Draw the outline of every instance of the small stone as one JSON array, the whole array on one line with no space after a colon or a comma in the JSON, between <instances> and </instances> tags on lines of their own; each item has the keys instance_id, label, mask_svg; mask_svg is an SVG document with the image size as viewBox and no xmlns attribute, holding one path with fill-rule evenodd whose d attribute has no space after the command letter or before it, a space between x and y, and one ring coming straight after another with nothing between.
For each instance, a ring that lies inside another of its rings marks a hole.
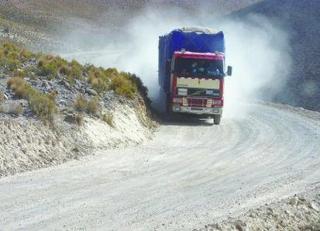
<instances>
[{"instance_id":1,"label":"small stone","mask_svg":"<svg viewBox=\"0 0 320 231\"><path fill-rule=\"evenodd\" d=\"M71 87L69 83L63 80L58 83L64 86L64 87L70 90L71 90Z\"/></svg>"},{"instance_id":2,"label":"small stone","mask_svg":"<svg viewBox=\"0 0 320 231\"><path fill-rule=\"evenodd\" d=\"M46 89L49 89L50 87L50 83L49 85L48 81L43 81L42 86L43 87Z\"/></svg>"},{"instance_id":3,"label":"small stone","mask_svg":"<svg viewBox=\"0 0 320 231\"><path fill-rule=\"evenodd\" d=\"M99 95L98 94L94 89L88 88L85 90L85 94L86 93L93 96Z\"/></svg>"},{"instance_id":4,"label":"small stone","mask_svg":"<svg viewBox=\"0 0 320 231\"><path fill-rule=\"evenodd\" d=\"M214 230L220 230L218 231L222 230L222 229L221 225L217 224L211 224L206 226L208 227L205 229Z\"/></svg>"},{"instance_id":5,"label":"small stone","mask_svg":"<svg viewBox=\"0 0 320 231\"><path fill-rule=\"evenodd\" d=\"M74 114L69 114L65 115L64 121L65 121L69 123L76 123L76 119Z\"/></svg>"},{"instance_id":6,"label":"small stone","mask_svg":"<svg viewBox=\"0 0 320 231\"><path fill-rule=\"evenodd\" d=\"M311 208L316 211L319 212L320 210L319 206L314 202L311 202L310 204L310 208Z\"/></svg>"},{"instance_id":7,"label":"small stone","mask_svg":"<svg viewBox=\"0 0 320 231\"><path fill-rule=\"evenodd\" d=\"M246 229L246 225L243 221L239 220L237 220L234 225L235 225L236 230L241 231L245 231Z\"/></svg>"},{"instance_id":8,"label":"small stone","mask_svg":"<svg viewBox=\"0 0 320 231\"><path fill-rule=\"evenodd\" d=\"M273 213L273 209L269 207L268 209L267 207L267 213L268 215L272 215Z\"/></svg>"},{"instance_id":9,"label":"small stone","mask_svg":"<svg viewBox=\"0 0 320 231\"><path fill-rule=\"evenodd\" d=\"M289 202L290 205L295 206L298 204L298 198L296 197L294 197L290 199Z\"/></svg>"},{"instance_id":10,"label":"small stone","mask_svg":"<svg viewBox=\"0 0 320 231\"><path fill-rule=\"evenodd\" d=\"M285 213L289 216L293 216L292 212L289 210L285 210Z\"/></svg>"}]
</instances>

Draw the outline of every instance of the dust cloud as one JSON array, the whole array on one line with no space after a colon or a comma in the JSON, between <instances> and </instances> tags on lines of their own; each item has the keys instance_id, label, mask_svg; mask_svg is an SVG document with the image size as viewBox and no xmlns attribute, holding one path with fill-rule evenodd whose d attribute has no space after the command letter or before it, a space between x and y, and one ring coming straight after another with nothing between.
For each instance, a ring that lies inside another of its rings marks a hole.
<instances>
[{"instance_id":1,"label":"dust cloud","mask_svg":"<svg viewBox=\"0 0 320 231\"><path fill-rule=\"evenodd\" d=\"M282 89L290 72L291 61L290 50L287 33L276 23L258 15L250 15L241 20L228 17L217 22L210 12L202 11L199 17L192 16L180 9L152 9L148 8L141 14L131 19L128 24L123 26L120 33L113 33L109 32L104 35L104 40L99 40L99 48L78 47L79 52L70 54L62 54L68 58L76 58L85 63L91 63L105 67L116 67L124 71L135 73L141 78L149 90L149 94L155 108L159 109L159 100L158 71L158 37L176 28L187 27L205 27L212 28L217 31L224 30L226 43L226 65L233 65L233 76L225 78L225 102L224 117L239 118L247 116L249 112L247 105L258 100L272 100L273 96ZM84 41L78 42L86 36L79 36L75 33L69 33L67 40L73 41L79 44L85 44ZM91 39L96 35L92 34Z\"/></svg>"}]
</instances>

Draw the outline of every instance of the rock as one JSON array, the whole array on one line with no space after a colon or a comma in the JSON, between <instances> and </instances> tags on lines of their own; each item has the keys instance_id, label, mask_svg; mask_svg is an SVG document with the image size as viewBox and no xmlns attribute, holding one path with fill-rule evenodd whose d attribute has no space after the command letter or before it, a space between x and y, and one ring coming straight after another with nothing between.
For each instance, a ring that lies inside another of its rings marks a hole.
<instances>
[{"instance_id":1,"label":"rock","mask_svg":"<svg viewBox=\"0 0 320 231\"><path fill-rule=\"evenodd\" d=\"M211 225L207 225L207 229L212 230L213 229L214 230L218 230L218 231L222 230L222 229L221 225L217 224L209 224Z\"/></svg>"},{"instance_id":2,"label":"rock","mask_svg":"<svg viewBox=\"0 0 320 231\"><path fill-rule=\"evenodd\" d=\"M69 90L71 90L71 87L69 83L63 80L62 80L58 83L63 86Z\"/></svg>"},{"instance_id":3,"label":"rock","mask_svg":"<svg viewBox=\"0 0 320 231\"><path fill-rule=\"evenodd\" d=\"M59 99L61 100L58 100L58 104L63 106L67 106L67 101L63 99Z\"/></svg>"},{"instance_id":4,"label":"rock","mask_svg":"<svg viewBox=\"0 0 320 231\"><path fill-rule=\"evenodd\" d=\"M236 230L240 231L244 231L248 229L247 228L246 226L247 226L243 221L239 220L238 220L236 221L235 221L234 225L236 229Z\"/></svg>"},{"instance_id":5,"label":"rock","mask_svg":"<svg viewBox=\"0 0 320 231\"><path fill-rule=\"evenodd\" d=\"M42 85L41 86L46 90L50 90L51 88L51 87L48 81L43 81Z\"/></svg>"},{"instance_id":6,"label":"rock","mask_svg":"<svg viewBox=\"0 0 320 231\"><path fill-rule=\"evenodd\" d=\"M65 121L69 123L76 123L76 116L74 114L70 113L71 114L66 114L64 120Z\"/></svg>"},{"instance_id":7,"label":"rock","mask_svg":"<svg viewBox=\"0 0 320 231\"><path fill-rule=\"evenodd\" d=\"M289 210L285 210L285 213L289 216L293 216L293 213Z\"/></svg>"},{"instance_id":8,"label":"rock","mask_svg":"<svg viewBox=\"0 0 320 231\"><path fill-rule=\"evenodd\" d=\"M267 215L272 215L273 213L273 209L269 207L267 209Z\"/></svg>"},{"instance_id":9,"label":"rock","mask_svg":"<svg viewBox=\"0 0 320 231\"><path fill-rule=\"evenodd\" d=\"M298 200L300 200L295 196L289 200L289 204L293 206L296 206L298 204Z\"/></svg>"},{"instance_id":10,"label":"rock","mask_svg":"<svg viewBox=\"0 0 320 231\"><path fill-rule=\"evenodd\" d=\"M310 208L318 212L320 211L320 209L318 205L314 202L311 202L309 206Z\"/></svg>"},{"instance_id":11,"label":"rock","mask_svg":"<svg viewBox=\"0 0 320 231\"><path fill-rule=\"evenodd\" d=\"M95 96L99 94L95 91L95 90L90 88L86 88L85 93L89 94L90 95Z\"/></svg>"}]
</instances>

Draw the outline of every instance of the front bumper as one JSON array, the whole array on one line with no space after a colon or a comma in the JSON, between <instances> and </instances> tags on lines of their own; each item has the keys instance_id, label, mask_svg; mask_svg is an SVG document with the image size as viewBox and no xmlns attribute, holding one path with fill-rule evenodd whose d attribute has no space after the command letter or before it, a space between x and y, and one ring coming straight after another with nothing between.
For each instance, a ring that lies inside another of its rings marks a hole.
<instances>
[{"instance_id":1,"label":"front bumper","mask_svg":"<svg viewBox=\"0 0 320 231\"><path fill-rule=\"evenodd\" d=\"M220 107L209 108L205 107L193 107L187 106L173 105L172 107L172 111L176 113L185 113L201 115L221 115L222 113L222 108Z\"/></svg>"}]
</instances>

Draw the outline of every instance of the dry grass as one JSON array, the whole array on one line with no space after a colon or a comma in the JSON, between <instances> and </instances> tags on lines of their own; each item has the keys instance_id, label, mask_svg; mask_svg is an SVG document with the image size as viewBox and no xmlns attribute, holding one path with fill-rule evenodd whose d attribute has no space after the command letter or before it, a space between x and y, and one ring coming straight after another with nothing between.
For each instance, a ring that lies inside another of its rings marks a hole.
<instances>
[{"instance_id":1,"label":"dry grass","mask_svg":"<svg viewBox=\"0 0 320 231\"><path fill-rule=\"evenodd\" d=\"M96 115L98 115L97 114L99 110L99 101L97 97L92 98L89 100L88 100L82 95L78 95L76 99L75 98L74 107L78 112L85 112L89 114Z\"/></svg>"},{"instance_id":2,"label":"dry grass","mask_svg":"<svg viewBox=\"0 0 320 231\"><path fill-rule=\"evenodd\" d=\"M5 97L4 93L0 91L0 103L3 103L1 102L5 101Z\"/></svg>"},{"instance_id":3,"label":"dry grass","mask_svg":"<svg viewBox=\"0 0 320 231\"><path fill-rule=\"evenodd\" d=\"M90 99L87 104L87 113L94 115L96 115L98 113L99 107L99 103L98 98L94 97L95 98Z\"/></svg>"},{"instance_id":4,"label":"dry grass","mask_svg":"<svg viewBox=\"0 0 320 231\"><path fill-rule=\"evenodd\" d=\"M39 91L35 89L24 80L22 78L18 77L13 77L8 80L7 85L14 93L16 97L21 98L28 100L29 105L32 112L45 122L49 122L52 123L53 121L54 114L57 112L57 108L54 100L49 95L42 93Z\"/></svg>"},{"instance_id":5,"label":"dry grass","mask_svg":"<svg viewBox=\"0 0 320 231\"><path fill-rule=\"evenodd\" d=\"M76 114L75 117L75 121L78 126L79 126L83 125L84 119L82 114L80 113L78 114Z\"/></svg>"},{"instance_id":6,"label":"dry grass","mask_svg":"<svg viewBox=\"0 0 320 231\"><path fill-rule=\"evenodd\" d=\"M110 89L114 90L118 95L124 96L128 98L133 98L137 91L137 88L133 80L130 75L131 74L124 73L120 73L119 75L113 78L110 87Z\"/></svg>"},{"instance_id":7,"label":"dry grass","mask_svg":"<svg viewBox=\"0 0 320 231\"><path fill-rule=\"evenodd\" d=\"M102 116L102 120L108 124L109 126L114 127L115 125L114 126L114 121L113 114L109 113L104 114Z\"/></svg>"},{"instance_id":8,"label":"dry grass","mask_svg":"<svg viewBox=\"0 0 320 231\"><path fill-rule=\"evenodd\" d=\"M41 55L38 59L38 66L39 70L38 73L39 75L46 76L50 79L56 78L55 77L59 74L61 74L65 76L69 83L74 83L75 79L82 79L83 77L83 66L80 64L75 60L73 60L70 62L58 56L46 55Z\"/></svg>"},{"instance_id":9,"label":"dry grass","mask_svg":"<svg viewBox=\"0 0 320 231\"><path fill-rule=\"evenodd\" d=\"M100 67L99 68L92 65L87 66L83 66L74 59L70 62L58 56L38 54L34 54L23 48L18 47L12 43L4 43L0 49L0 65L4 66L8 71L12 72L14 76L19 77L31 76L35 73L40 76L45 77L49 79L53 79L60 75L64 76L67 81L71 84L75 83L75 79L83 80L85 75L87 76L87 80L95 91L96 90L100 95L109 90L114 90L116 94L129 98L134 98L135 95L139 86L139 82L137 82L137 77L128 73L120 72L114 68L105 69ZM32 67L24 68L24 63L32 59L37 60L37 66L33 68Z\"/></svg>"},{"instance_id":10,"label":"dry grass","mask_svg":"<svg viewBox=\"0 0 320 231\"><path fill-rule=\"evenodd\" d=\"M75 109L80 112L85 112L87 107L87 100L81 93L80 96L79 94L75 100L74 105L74 107Z\"/></svg>"},{"instance_id":11,"label":"dry grass","mask_svg":"<svg viewBox=\"0 0 320 231\"><path fill-rule=\"evenodd\" d=\"M21 48L12 43L7 42L0 45L0 65L1 65L8 71L14 72L18 69L22 67L22 63L27 61L35 57L36 56L29 51L23 48Z\"/></svg>"},{"instance_id":12,"label":"dry grass","mask_svg":"<svg viewBox=\"0 0 320 231\"><path fill-rule=\"evenodd\" d=\"M93 66L89 66L87 69L88 77L89 75L88 81L91 85L93 89L100 93L111 89L115 91L119 95L124 96L128 98L133 98L137 91L137 85L135 80L130 73L120 72L114 68L102 69L104 68L97 68Z\"/></svg>"},{"instance_id":13,"label":"dry grass","mask_svg":"<svg viewBox=\"0 0 320 231\"><path fill-rule=\"evenodd\" d=\"M102 68L98 68L91 65L92 66L87 67L88 78L88 82L91 84L92 88L96 90L99 93L103 93L103 92L108 90L111 80L109 76L107 75L106 71Z\"/></svg>"}]
</instances>

